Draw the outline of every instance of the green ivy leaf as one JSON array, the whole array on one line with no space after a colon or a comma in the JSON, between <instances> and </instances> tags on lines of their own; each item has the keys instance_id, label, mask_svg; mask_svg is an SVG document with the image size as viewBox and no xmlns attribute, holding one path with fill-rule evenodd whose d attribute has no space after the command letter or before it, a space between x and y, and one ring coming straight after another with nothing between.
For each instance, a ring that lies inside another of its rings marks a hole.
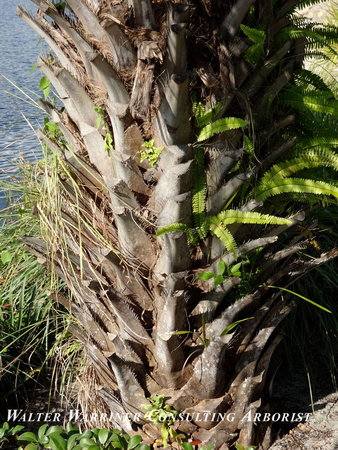
<instances>
[{"instance_id":1,"label":"green ivy leaf","mask_svg":"<svg viewBox=\"0 0 338 450\"><path fill-rule=\"evenodd\" d=\"M99 430L98 435L98 440L99 440L101 444L105 444L108 438L109 433L107 429L108 428L104 428L104 429Z\"/></svg>"},{"instance_id":2,"label":"green ivy leaf","mask_svg":"<svg viewBox=\"0 0 338 450\"><path fill-rule=\"evenodd\" d=\"M224 279L223 275L217 275L215 278L214 283L214 287L216 287L224 281Z\"/></svg>"},{"instance_id":3,"label":"green ivy leaf","mask_svg":"<svg viewBox=\"0 0 338 450\"><path fill-rule=\"evenodd\" d=\"M52 434L59 434L63 433L63 431L62 427L55 425L53 426L51 426L45 433L46 436L50 436Z\"/></svg>"},{"instance_id":4,"label":"green ivy leaf","mask_svg":"<svg viewBox=\"0 0 338 450\"><path fill-rule=\"evenodd\" d=\"M45 76L41 78L39 86L39 89L43 89L47 88L50 84L50 80L46 77Z\"/></svg>"},{"instance_id":5,"label":"green ivy leaf","mask_svg":"<svg viewBox=\"0 0 338 450\"><path fill-rule=\"evenodd\" d=\"M142 439L142 437L138 435L134 435L130 440L128 444L127 450L135 449L134 448L138 446L137 445L141 443Z\"/></svg>"},{"instance_id":6,"label":"green ivy leaf","mask_svg":"<svg viewBox=\"0 0 338 450\"><path fill-rule=\"evenodd\" d=\"M30 432L26 432L19 436L18 437L18 442L22 442L20 441L27 442L38 442L38 441L34 433Z\"/></svg>"},{"instance_id":7,"label":"green ivy leaf","mask_svg":"<svg viewBox=\"0 0 338 450\"><path fill-rule=\"evenodd\" d=\"M85 432L80 435L81 436L80 439L87 438L91 438L93 433L89 430L86 430Z\"/></svg>"},{"instance_id":8,"label":"green ivy leaf","mask_svg":"<svg viewBox=\"0 0 338 450\"><path fill-rule=\"evenodd\" d=\"M86 447L92 445L96 445L95 441L90 438L86 437L82 438L81 436L80 438L79 445L82 447Z\"/></svg>"},{"instance_id":9,"label":"green ivy leaf","mask_svg":"<svg viewBox=\"0 0 338 450\"><path fill-rule=\"evenodd\" d=\"M47 436L41 436L43 437L39 438L39 444L48 444L49 442L49 437Z\"/></svg>"},{"instance_id":10,"label":"green ivy leaf","mask_svg":"<svg viewBox=\"0 0 338 450\"><path fill-rule=\"evenodd\" d=\"M17 434L17 433L23 429L24 429L24 426L20 425L15 426L12 430L11 433L13 436Z\"/></svg>"},{"instance_id":11,"label":"green ivy leaf","mask_svg":"<svg viewBox=\"0 0 338 450\"><path fill-rule=\"evenodd\" d=\"M26 447L25 445L25 450L37 450L38 448L38 446L36 444L32 443L28 444Z\"/></svg>"},{"instance_id":12,"label":"green ivy leaf","mask_svg":"<svg viewBox=\"0 0 338 450\"><path fill-rule=\"evenodd\" d=\"M49 435L50 439L48 445L52 450L66 450L66 442L64 438L57 432L55 432Z\"/></svg>"},{"instance_id":13,"label":"green ivy leaf","mask_svg":"<svg viewBox=\"0 0 338 450\"><path fill-rule=\"evenodd\" d=\"M48 424L45 424L41 426L40 427L38 431L38 436L39 440L46 435L45 434L45 433L48 427Z\"/></svg>"},{"instance_id":14,"label":"green ivy leaf","mask_svg":"<svg viewBox=\"0 0 338 450\"><path fill-rule=\"evenodd\" d=\"M218 273L219 275L223 275L225 271L226 267L226 266L223 260L221 258L218 265Z\"/></svg>"},{"instance_id":15,"label":"green ivy leaf","mask_svg":"<svg viewBox=\"0 0 338 450\"><path fill-rule=\"evenodd\" d=\"M205 281L215 277L217 275L213 272L206 271L202 273L197 276L197 279L203 281Z\"/></svg>"},{"instance_id":16,"label":"green ivy leaf","mask_svg":"<svg viewBox=\"0 0 338 450\"><path fill-rule=\"evenodd\" d=\"M231 267L230 267L229 271L230 270L231 275L236 276L240 276L241 274L241 272L239 270L242 264L241 262L240 262L236 264Z\"/></svg>"},{"instance_id":17,"label":"green ivy leaf","mask_svg":"<svg viewBox=\"0 0 338 450\"><path fill-rule=\"evenodd\" d=\"M67 422L66 426L66 430L69 434L71 431L75 431L78 432L79 430L77 426L71 422Z\"/></svg>"},{"instance_id":18,"label":"green ivy leaf","mask_svg":"<svg viewBox=\"0 0 338 450\"><path fill-rule=\"evenodd\" d=\"M80 436L81 436L80 433L73 433L69 438L67 442L67 450L72 450L75 444L76 440L79 440Z\"/></svg>"},{"instance_id":19,"label":"green ivy leaf","mask_svg":"<svg viewBox=\"0 0 338 450\"><path fill-rule=\"evenodd\" d=\"M48 97L51 89L50 85L48 86L44 89L43 90L44 96L46 101Z\"/></svg>"}]
</instances>

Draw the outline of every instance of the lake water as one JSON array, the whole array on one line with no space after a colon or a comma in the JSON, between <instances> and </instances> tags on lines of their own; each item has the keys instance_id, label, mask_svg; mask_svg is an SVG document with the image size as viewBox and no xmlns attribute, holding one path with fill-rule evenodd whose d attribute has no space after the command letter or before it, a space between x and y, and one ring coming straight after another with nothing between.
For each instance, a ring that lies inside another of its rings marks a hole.
<instances>
[{"instance_id":1,"label":"lake water","mask_svg":"<svg viewBox=\"0 0 338 450\"><path fill-rule=\"evenodd\" d=\"M38 89L39 83L42 76L37 68L31 75L31 69L38 56L47 47L43 41L38 45L39 36L21 19L17 17L15 13L17 5L21 5L33 13L36 9L36 5L27 0L0 0L1 13L0 18L0 178L4 179L11 173L15 173L17 169L17 163L21 157L32 160L41 156L41 147L33 131L43 124L43 113L29 103L28 99L16 88L7 81L4 76L29 95L36 101L41 94ZM0 209L5 205L4 193L0 191ZM20 100L14 96L24 97L26 101Z\"/></svg>"}]
</instances>

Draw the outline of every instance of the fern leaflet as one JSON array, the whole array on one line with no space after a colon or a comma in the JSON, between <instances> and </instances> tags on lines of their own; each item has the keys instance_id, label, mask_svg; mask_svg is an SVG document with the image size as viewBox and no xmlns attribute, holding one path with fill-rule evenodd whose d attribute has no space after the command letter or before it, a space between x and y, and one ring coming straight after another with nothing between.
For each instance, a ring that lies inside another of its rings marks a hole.
<instances>
[{"instance_id":1,"label":"fern leaflet","mask_svg":"<svg viewBox=\"0 0 338 450\"><path fill-rule=\"evenodd\" d=\"M170 232L185 232L190 229L188 225L181 223L174 223L167 226L165 226L161 228L156 232L155 236L158 237Z\"/></svg>"},{"instance_id":2,"label":"fern leaflet","mask_svg":"<svg viewBox=\"0 0 338 450\"><path fill-rule=\"evenodd\" d=\"M258 65L264 58L265 54L264 45L266 37L266 33L262 30L251 28L242 24L240 27L247 37L255 43L249 47L245 52L244 56L247 61L254 65Z\"/></svg>"},{"instance_id":3,"label":"fern leaflet","mask_svg":"<svg viewBox=\"0 0 338 450\"><path fill-rule=\"evenodd\" d=\"M243 142L245 151L246 151L250 158L250 160L255 156L254 149L254 145L252 141L244 134L243 137Z\"/></svg>"},{"instance_id":4,"label":"fern leaflet","mask_svg":"<svg viewBox=\"0 0 338 450\"><path fill-rule=\"evenodd\" d=\"M338 187L331 184L320 181L310 180L312 179L287 178L276 178L278 179L273 179L268 183L257 188L255 197L257 200L262 201L272 196L284 193L298 193L322 195L333 196L338 198Z\"/></svg>"},{"instance_id":5,"label":"fern leaflet","mask_svg":"<svg viewBox=\"0 0 338 450\"><path fill-rule=\"evenodd\" d=\"M312 90L308 90L297 88L291 88L285 91L283 95L283 101L286 105L296 109L301 110L317 112L324 113L338 117L338 103L332 96L331 92L320 92Z\"/></svg>"},{"instance_id":6,"label":"fern leaflet","mask_svg":"<svg viewBox=\"0 0 338 450\"><path fill-rule=\"evenodd\" d=\"M204 105L200 102L197 106L195 114L195 122L197 127L201 128L211 122L213 118L217 115L221 108L221 103L214 104L216 105L210 109L206 111Z\"/></svg>"},{"instance_id":7,"label":"fern leaflet","mask_svg":"<svg viewBox=\"0 0 338 450\"><path fill-rule=\"evenodd\" d=\"M312 149L307 151L307 153L290 161L285 161L281 163L274 165L263 177L260 184L263 187L272 181L277 178L286 178L295 173L301 170L311 168L316 168L321 166L331 167L338 172L338 155L329 150L316 150Z\"/></svg>"},{"instance_id":8,"label":"fern leaflet","mask_svg":"<svg viewBox=\"0 0 338 450\"><path fill-rule=\"evenodd\" d=\"M217 216L212 217L213 220L216 217L218 222L222 223L223 225L227 225L235 223L258 224L262 224L266 225L273 224L286 224L290 223L288 219L286 219L279 217L263 214L257 212L234 210L225 210L218 214ZM209 218L206 220L210 220L211 218Z\"/></svg>"},{"instance_id":9,"label":"fern leaflet","mask_svg":"<svg viewBox=\"0 0 338 450\"><path fill-rule=\"evenodd\" d=\"M221 221L219 221L217 216L215 216L208 218L209 231L210 229L211 233L218 237L224 245L227 250L236 254L237 248L236 242L235 242L234 238L229 230L223 225Z\"/></svg>"},{"instance_id":10,"label":"fern leaflet","mask_svg":"<svg viewBox=\"0 0 338 450\"><path fill-rule=\"evenodd\" d=\"M245 25L241 24L240 27L241 29L247 37L257 44L263 45L265 41L266 37L266 33L262 30L251 28Z\"/></svg>"},{"instance_id":11,"label":"fern leaflet","mask_svg":"<svg viewBox=\"0 0 338 450\"><path fill-rule=\"evenodd\" d=\"M202 226L205 221L206 189L206 182L204 170L204 157L203 148L199 147L196 151L194 157L195 161L194 176L193 201L192 199L193 212L194 224L198 230L202 230ZM201 232L201 238L206 236Z\"/></svg>"},{"instance_id":12,"label":"fern leaflet","mask_svg":"<svg viewBox=\"0 0 338 450\"><path fill-rule=\"evenodd\" d=\"M236 210L227 210L222 212L215 216L206 218L206 228L209 230L220 239L228 251L233 252L236 254L237 246L233 236L226 226L230 224L236 223L259 224L267 225L272 224L287 224L291 222L287 219L279 217L252 212Z\"/></svg>"},{"instance_id":13,"label":"fern leaflet","mask_svg":"<svg viewBox=\"0 0 338 450\"><path fill-rule=\"evenodd\" d=\"M230 117L228 118L223 118L215 121L206 125L200 132L197 138L197 142L201 142L206 140L216 134L224 132L229 130L236 129L244 127L248 124L247 121L237 118Z\"/></svg>"}]
</instances>

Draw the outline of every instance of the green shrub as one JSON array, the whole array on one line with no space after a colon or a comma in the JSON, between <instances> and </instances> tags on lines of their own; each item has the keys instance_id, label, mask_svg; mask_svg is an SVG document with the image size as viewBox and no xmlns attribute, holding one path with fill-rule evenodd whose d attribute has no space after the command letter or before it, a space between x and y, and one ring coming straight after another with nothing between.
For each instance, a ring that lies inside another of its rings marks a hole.
<instances>
[{"instance_id":1,"label":"green shrub","mask_svg":"<svg viewBox=\"0 0 338 450\"><path fill-rule=\"evenodd\" d=\"M65 430L59 426L49 426L45 424L40 427L37 433L31 432L26 432L18 434L23 428L22 426L17 426L11 429L6 421L1 429L0 427L0 448L9 448L8 445L16 442L20 449L23 445L26 450L36 450L45 448L55 450L78 450L82 449L95 450L107 449L108 450L116 449L131 450L150 450L149 446L141 443L142 437L137 435L131 437L119 430L109 430L106 428L101 429L95 428L81 432L78 427L70 422L67 425Z\"/></svg>"}]
</instances>

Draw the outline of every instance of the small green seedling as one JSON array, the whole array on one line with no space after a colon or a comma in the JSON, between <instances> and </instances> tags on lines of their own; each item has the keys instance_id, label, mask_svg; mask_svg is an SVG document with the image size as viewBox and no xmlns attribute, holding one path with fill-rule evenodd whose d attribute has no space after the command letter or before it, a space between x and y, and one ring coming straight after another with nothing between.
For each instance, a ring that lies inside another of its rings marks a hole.
<instances>
[{"instance_id":1,"label":"small green seedling","mask_svg":"<svg viewBox=\"0 0 338 450\"><path fill-rule=\"evenodd\" d=\"M211 340L207 338L206 333L205 318L203 314L202 317L202 335L197 335L197 336L201 341L204 347L207 348L210 344ZM242 319L234 322L228 325L223 331L220 335L220 337L222 337L226 335L231 331L239 324L245 321L253 319L253 317L249 317L249 318ZM193 331L178 331L173 333L173 335L180 335L194 333Z\"/></svg>"},{"instance_id":2,"label":"small green seedling","mask_svg":"<svg viewBox=\"0 0 338 450\"><path fill-rule=\"evenodd\" d=\"M104 111L102 107L98 106L94 108L97 113L98 113L99 117L97 117L96 122L97 129L101 129L104 133L105 134L104 143L104 151L107 151L109 155L109 151L114 149L113 146L113 138L111 133L107 128L106 121L105 123Z\"/></svg>"},{"instance_id":3,"label":"small green seedling","mask_svg":"<svg viewBox=\"0 0 338 450\"><path fill-rule=\"evenodd\" d=\"M179 433L171 427L174 423L179 412L175 410L169 405L164 405L164 395L154 395L154 398L148 398L149 404L142 404L141 406L147 410L145 418L152 421L155 426L162 422L161 433L162 443L164 447L167 447L169 438L180 445L183 445L182 441L185 437L184 433Z\"/></svg>"},{"instance_id":4,"label":"small green seedling","mask_svg":"<svg viewBox=\"0 0 338 450\"><path fill-rule=\"evenodd\" d=\"M221 258L218 265L218 273L213 272L209 271L205 271L197 276L197 279L203 281L215 278L214 283L214 287L216 287L223 282L226 278L231 277L238 277L242 275L240 269L242 265L242 261L234 265L227 267Z\"/></svg>"},{"instance_id":5,"label":"small green seedling","mask_svg":"<svg viewBox=\"0 0 338 450\"><path fill-rule=\"evenodd\" d=\"M24 427L25 426L19 425L14 427L10 427L8 423L6 421L0 429L0 448L5 448L14 444L16 434L21 431Z\"/></svg>"},{"instance_id":6,"label":"small green seedling","mask_svg":"<svg viewBox=\"0 0 338 450\"><path fill-rule=\"evenodd\" d=\"M160 147L158 148L154 146L154 141L152 138L151 140L147 141L141 146L145 148L145 150L141 151L140 150L141 158L141 162L142 162L147 159L148 160L150 165L153 167L157 161L164 147Z\"/></svg>"}]
</instances>

